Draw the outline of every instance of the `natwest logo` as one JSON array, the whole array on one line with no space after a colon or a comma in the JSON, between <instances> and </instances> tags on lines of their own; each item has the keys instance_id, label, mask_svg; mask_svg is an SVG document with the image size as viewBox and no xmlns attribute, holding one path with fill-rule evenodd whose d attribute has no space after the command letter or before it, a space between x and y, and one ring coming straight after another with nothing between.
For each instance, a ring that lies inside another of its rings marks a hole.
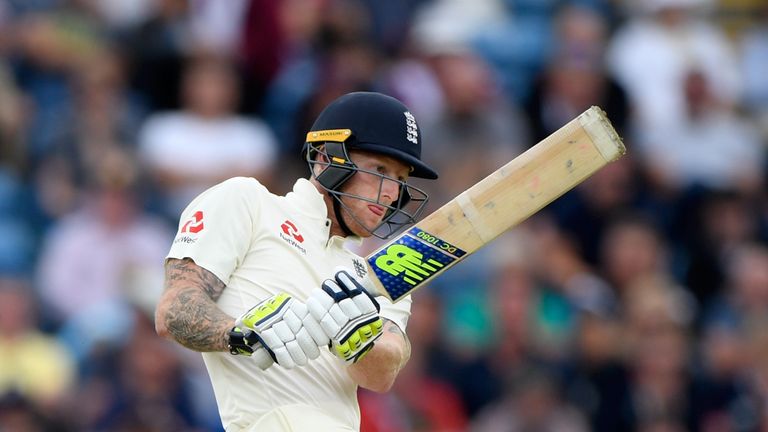
<instances>
[{"instance_id":1,"label":"natwest logo","mask_svg":"<svg viewBox=\"0 0 768 432\"><path fill-rule=\"evenodd\" d=\"M195 234L198 233L204 229L203 216L203 211L196 211L192 217L185 222L180 231L182 234L187 232Z\"/></svg>"},{"instance_id":2,"label":"natwest logo","mask_svg":"<svg viewBox=\"0 0 768 432\"><path fill-rule=\"evenodd\" d=\"M287 220L280 226L284 234L292 236L294 239L300 243L301 243L305 240L302 235L298 233L298 230L294 223L289 220Z\"/></svg>"},{"instance_id":3,"label":"natwest logo","mask_svg":"<svg viewBox=\"0 0 768 432\"><path fill-rule=\"evenodd\" d=\"M298 249L301 253L306 255L306 249L300 244L304 242L304 238L298 231L298 229L294 223L289 220L285 220L285 221L281 226L282 233L280 231L279 236L285 241L292 246Z\"/></svg>"}]
</instances>

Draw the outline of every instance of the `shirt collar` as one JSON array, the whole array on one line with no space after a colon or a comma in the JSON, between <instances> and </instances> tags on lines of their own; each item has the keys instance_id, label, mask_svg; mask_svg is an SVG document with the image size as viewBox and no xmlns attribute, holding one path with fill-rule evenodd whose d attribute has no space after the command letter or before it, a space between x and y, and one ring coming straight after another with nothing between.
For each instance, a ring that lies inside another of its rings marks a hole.
<instances>
[{"instance_id":1,"label":"shirt collar","mask_svg":"<svg viewBox=\"0 0 768 432\"><path fill-rule=\"evenodd\" d=\"M311 182L304 178L300 178L295 182L292 192L287 193L286 197L293 205L298 210L304 215L314 219L320 219L324 221L328 218L327 210L323 196Z\"/></svg>"},{"instance_id":2,"label":"shirt collar","mask_svg":"<svg viewBox=\"0 0 768 432\"><path fill-rule=\"evenodd\" d=\"M348 241L358 245L362 243L363 239L357 236L352 236L344 237L335 235L330 237L330 219L328 217L328 212L323 195L317 189L315 185L305 178L300 178L295 182L292 192L287 193L286 197L293 205L298 210L307 217L316 220L324 225L326 234L329 235L327 246L336 246L340 247Z\"/></svg>"}]
</instances>

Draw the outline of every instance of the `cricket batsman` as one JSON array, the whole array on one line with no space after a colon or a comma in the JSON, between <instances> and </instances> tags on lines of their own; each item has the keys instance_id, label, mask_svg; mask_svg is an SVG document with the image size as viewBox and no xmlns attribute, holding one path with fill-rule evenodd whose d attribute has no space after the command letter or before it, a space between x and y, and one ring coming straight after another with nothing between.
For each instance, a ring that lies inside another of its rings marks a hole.
<instances>
[{"instance_id":1,"label":"cricket batsman","mask_svg":"<svg viewBox=\"0 0 768 432\"><path fill-rule=\"evenodd\" d=\"M409 177L437 179L437 173L421 161L422 133L413 115L400 101L380 93L356 92L339 97L322 111L309 132L302 152L310 171L309 179L300 178L285 197L272 194L254 178L233 178L214 186L194 199L182 213L178 231L165 262L165 288L156 310L156 332L192 350L201 352L211 380L223 424L226 431L359 431L360 413L356 395L358 386L379 392L387 391L410 356L410 346L405 330L410 311L410 298L394 304L382 297L372 297L359 283L366 275L365 261L344 246L370 236L386 238L415 222L429 198L423 191L408 184Z\"/></svg>"}]
</instances>

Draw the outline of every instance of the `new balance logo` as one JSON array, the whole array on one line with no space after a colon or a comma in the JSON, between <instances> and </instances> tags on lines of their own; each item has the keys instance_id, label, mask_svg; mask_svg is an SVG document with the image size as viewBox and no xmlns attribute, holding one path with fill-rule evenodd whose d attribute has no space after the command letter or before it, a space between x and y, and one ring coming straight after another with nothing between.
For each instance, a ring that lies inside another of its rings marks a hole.
<instances>
[{"instance_id":1,"label":"new balance logo","mask_svg":"<svg viewBox=\"0 0 768 432\"><path fill-rule=\"evenodd\" d=\"M395 244L388 247L383 255L378 256L375 262L376 266L393 276L402 277L402 280L411 285L414 286L437 272L445 265L433 259L429 259L422 261L423 255L410 247L400 244Z\"/></svg>"}]
</instances>

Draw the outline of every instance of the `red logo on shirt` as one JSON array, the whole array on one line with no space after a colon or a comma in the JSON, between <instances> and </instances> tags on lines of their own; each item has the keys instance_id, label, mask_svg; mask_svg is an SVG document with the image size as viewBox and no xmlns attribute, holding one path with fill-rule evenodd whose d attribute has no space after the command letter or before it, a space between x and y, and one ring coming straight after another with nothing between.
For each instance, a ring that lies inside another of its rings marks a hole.
<instances>
[{"instance_id":1,"label":"red logo on shirt","mask_svg":"<svg viewBox=\"0 0 768 432\"><path fill-rule=\"evenodd\" d=\"M182 227L180 232L183 233L187 232L194 233L198 233L204 229L203 218L203 211L197 211L193 216L193 217L186 221Z\"/></svg>"},{"instance_id":2,"label":"red logo on shirt","mask_svg":"<svg viewBox=\"0 0 768 432\"><path fill-rule=\"evenodd\" d=\"M294 223L293 224L290 220L286 220L281 226L282 231L287 235L291 236L301 244L304 240L302 235L298 233L298 230Z\"/></svg>"}]
</instances>

